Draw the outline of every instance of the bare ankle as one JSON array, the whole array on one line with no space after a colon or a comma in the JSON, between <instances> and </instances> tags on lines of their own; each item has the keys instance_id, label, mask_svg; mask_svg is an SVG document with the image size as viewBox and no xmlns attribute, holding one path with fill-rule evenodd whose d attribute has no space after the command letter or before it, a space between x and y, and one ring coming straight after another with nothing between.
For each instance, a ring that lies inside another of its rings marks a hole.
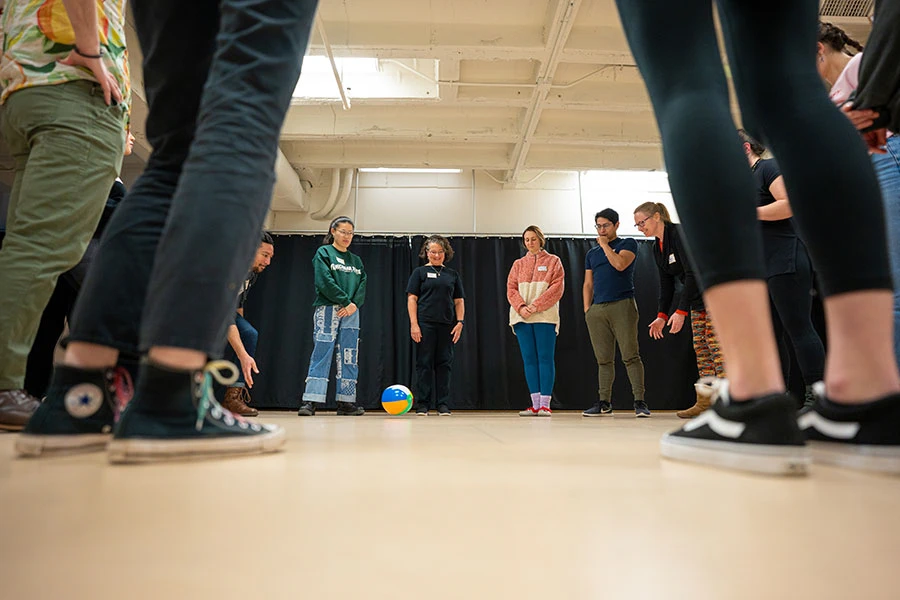
<instances>
[{"instance_id":1,"label":"bare ankle","mask_svg":"<svg viewBox=\"0 0 900 600\"><path fill-rule=\"evenodd\" d=\"M68 344L62 363L65 365L82 369L101 369L113 367L117 363L119 351L113 347L90 343L73 341Z\"/></svg>"}]
</instances>

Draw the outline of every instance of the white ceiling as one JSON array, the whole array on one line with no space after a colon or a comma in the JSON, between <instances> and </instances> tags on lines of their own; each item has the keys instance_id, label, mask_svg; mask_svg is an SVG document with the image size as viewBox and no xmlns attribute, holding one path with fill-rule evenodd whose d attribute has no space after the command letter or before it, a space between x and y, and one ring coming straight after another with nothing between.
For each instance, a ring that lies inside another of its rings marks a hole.
<instances>
[{"instance_id":1,"label":"white ceiling","mask_svg":"<svg viewBox=\"0 0 900 600\"><path fill-rule=\"evenodd\" d=\"M297 100L288 112L280 147L293 169L325 175L320 169L368 167L451 167L483 169L499 180L514 183L528 170L611 169L663 169L659 137L644 86L628 49L613 0L321 0L319 22L336 57L379 57L381 74L399 88L417 86L419 98L359 99L348 89L349 111L336 99ZM140 83L140 54L131 22L128 37L135 94L132 126L138 140L135 156L126 161L126 170L140 169L150 150L144 135L145 104ZM862 40L870 27L865 17L828 17ZM314 29L309 54L326 55L321 35ZM866 0L827 0L838 12ZM0 152L0 175L10 175L11 161Z\"/></svg>"}]
</instances>

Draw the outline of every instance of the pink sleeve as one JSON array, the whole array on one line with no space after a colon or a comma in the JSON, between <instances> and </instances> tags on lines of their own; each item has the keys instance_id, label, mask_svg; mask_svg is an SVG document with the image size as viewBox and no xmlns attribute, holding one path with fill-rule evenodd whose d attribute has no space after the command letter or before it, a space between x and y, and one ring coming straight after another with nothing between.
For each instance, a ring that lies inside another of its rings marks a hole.
<instances>
[{"instance_id":1,"label":"pink sleeve","mask_svg":"<svg viewBox=\"0 0 900 600\"><path fill-rule=\"evenodd\" d=\"M517 259L513 264L510 270L507 281L507 298L510 305L517 311L526 304L519 292L518 288L519 270L519 262Z\"/></svg>"}]
</instances>

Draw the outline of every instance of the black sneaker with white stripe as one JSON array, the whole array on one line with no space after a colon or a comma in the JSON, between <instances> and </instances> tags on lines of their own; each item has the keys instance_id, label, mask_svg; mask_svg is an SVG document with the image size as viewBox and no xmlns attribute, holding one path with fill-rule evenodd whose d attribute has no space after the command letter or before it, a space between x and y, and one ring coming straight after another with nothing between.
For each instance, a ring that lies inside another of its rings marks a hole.
<instances>
[{"instance_id":1,"label":"black sneaker with white stripe","mask_svg":"<svg viewBox=\"0 0 900 600\"><path fill-rule=\"evenodd\" d=\"M663 436L660 445L662 455L668 458L733 469L768 474L791 475L805 474L810 458L802 433L796 423L796 401L788 394L774 394L734 403L729 397L727 380L720 379L716 381L712 406L679 429Z\"/></svg>"},{"instance_id":2,"label":"black sneaker with white stripe","mask_svg":"<svg viewBox=\"0 0 900 600\"><path fill-rule=\"evenodd\" d=\"M806 437L813 459L817 462L850 468L900 474L900 394L896 394L874 401L857 405L838 404L825 398L825 386L821 382L814 385L816 402L801 411L798 422Z\"/></svg>"}]
</instances>

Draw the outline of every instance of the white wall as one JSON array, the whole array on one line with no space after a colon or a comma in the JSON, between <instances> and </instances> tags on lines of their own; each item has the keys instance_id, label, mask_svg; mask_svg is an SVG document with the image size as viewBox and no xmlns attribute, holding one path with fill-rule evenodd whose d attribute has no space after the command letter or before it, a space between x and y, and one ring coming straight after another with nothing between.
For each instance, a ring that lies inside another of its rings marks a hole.
<instances>
[{"instance_id":1,"label":"white wall","mask_svg":"<svg viewBox=\"0 0 900 600\"><path fill-rule=\"evenodd\" d=\"M666 174L658 172L598 171L533 172L524 174L522 183L514 187L504 186L482 171L463 171L457 174L389 173L358 173L348 204L342 212L354 218L359 233L381 233L518 234L528 225L537 223L547 234L568 235L594 235L594 213L609 206L619 212L621 224L619 235L639 235L633 224L632 210L647 200L664 203L676 218ZM276 232L321 232L327 228L329 220L313 220L306 212L278 211L270 214L267 225ZM313 211L323 205L329 189L313 189L311 201Z\"/></svg>"}]
</instances>

